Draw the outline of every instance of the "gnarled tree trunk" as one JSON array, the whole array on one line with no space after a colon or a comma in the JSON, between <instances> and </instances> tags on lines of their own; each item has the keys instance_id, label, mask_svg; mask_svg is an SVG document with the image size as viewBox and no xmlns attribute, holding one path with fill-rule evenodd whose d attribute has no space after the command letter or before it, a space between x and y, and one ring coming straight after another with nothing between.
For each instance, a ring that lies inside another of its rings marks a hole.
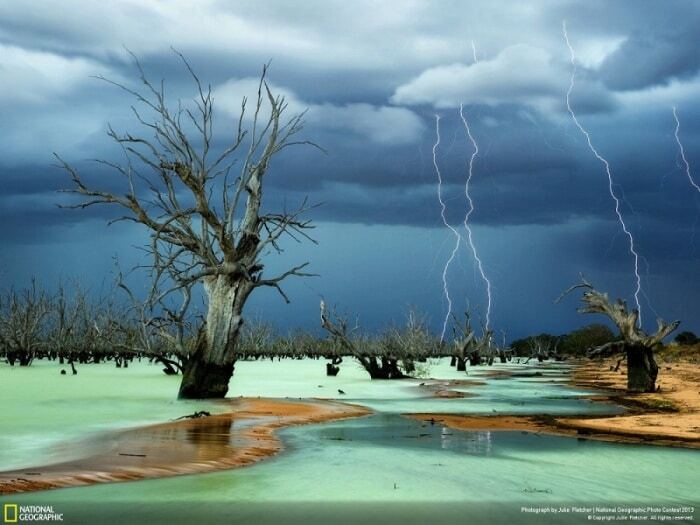
<instances>
[{"instance_id":1,"label":"gnarled tree trunk","mask_svg":"<svg viewBox=\"0 0 700 525\"><path fill-rule=\"evenodd\" d=\"M579 287L584 289L582 301L585 305L578 310L582 313L597 313L606 315L613 321L620 331L621 340L607 343L589 351L589 357L598 356L607 356L617 353L625 353L627 358L628 374L628 382L627 391L635 393L652 392L656 391L656 380L658 373L658 368L653 355L654 349L662 343L663 339L672 333L680 325L679 320L667 324L661 319L657 319L657 329L656 333L649 335L639 326L639 312L635 309L628 311L626 303L619 299L614 303L609 300L607 294L599 292L582 277L582 283L569 288L560 298Z\"/></svg>"},{"instance_id":2,"label":"gnarled tree trunk","mask_svg":"<svg viewBox=\"0 0 700 525\"><path fill-rule=\"evenodd\" d=\"M183 368L183 376L178 397L189 399L222 398L227 394L229 383L234 371L235 359L235 350L243 321L242 314L243 306L253 287L246 281L242 280L232 282L230 276L220 275L205 281L205 290L208 296L208 306L205 337L201 341L196 350Z\"/></svg>"},{"instance_id":3,"label":"gnarled tree trunk","mask_svg":"<svg viewBox=\"0 0 700 525\"><path fill-rule=\"evenodd\" d=\"M406 377L400 369L398 364L398 360L393 358L382 356L379 361L374 356L366 357L358 356L358 359L367 372L370 374L371 379L401 379Z\"/></svg>"},{"instance_id":4,"label":"gnarled tree trunk","mask_svg":"<svg viewBox=\"0 0 700 525\"><path fill-rule=\"evenodd\" d=\"M658 367L654 358L653 351L649 348L639 345L633 346L626 346L627 364L627 391L638 393L656 392L656 380L658 373Z\"/></svg>"},{"instance_id":5,"label":"gnarled tree trunk","mask_svg":"<svg viewBox=\"0 0 700 525\"><path fill-rule=\"evenodd\" d=\"M477 366L481 364L482 360L480 352L477 348L475 351L471 352L468 356L469 361L471 366Z\"/></svg>"}]
</instances>

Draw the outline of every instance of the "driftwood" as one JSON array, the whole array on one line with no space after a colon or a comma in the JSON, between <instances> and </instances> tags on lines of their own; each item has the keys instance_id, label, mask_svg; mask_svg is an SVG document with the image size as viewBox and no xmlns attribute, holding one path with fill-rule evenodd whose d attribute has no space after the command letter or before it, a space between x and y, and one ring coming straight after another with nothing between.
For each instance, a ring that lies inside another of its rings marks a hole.
<instances>
[{"instance_id":1,"label":"driftwood","mask_svg":"<svg viewBox=\"0 0 700 525\"><path fill-rule=\"evenodd\" d=\"M191 414L179 417L174 419L175 421L185 419L198 419L203 417L207 417L211 416L211 413L207 411L198 411Z\"/></svg>"}]
</instances>

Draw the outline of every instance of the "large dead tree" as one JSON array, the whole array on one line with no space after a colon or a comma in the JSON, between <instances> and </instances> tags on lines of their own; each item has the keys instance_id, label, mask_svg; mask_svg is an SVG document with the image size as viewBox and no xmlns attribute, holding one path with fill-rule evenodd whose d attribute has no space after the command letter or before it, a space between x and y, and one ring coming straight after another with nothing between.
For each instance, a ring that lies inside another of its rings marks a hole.
<instances>
[{"instance_id":1,"label":"large dead tree","mask_svg":"<svg viewBox=\"0 0 700 525\"><path fill-rule=\"evenodd\" d=\"M225 396L233 371L244 306L251 293L259 287L273 287L289 302L279 285L286 277L311 275L303 271L307 262L270 278L264 274L263 256L270 251L280 251L280 239L287 234L297 241L309 238L306 230L313 226L300 216L310 208L305 201L294 211L267 214L262 211L263 183L273 158L289 146L312 143L296 138L303 127L303 113L285 120L287 105L283 97L273 95L265 80L267 67L263 68L252 113L244 97L233 139L226 147L216 149L213 127L213 101L211 87L204 87L184 58L180 55L197 91L193 104L169 107L163 84L152 84L136 60L142 89L138 90L107 80L133 97L136 103L132 110L144 134L118 133L110 126L107 134L124 151L125 161L97 160L99 164L124 178L126 192L121 194L95 189L81 177L77 169L57 157L72 179L74 186L66 191L83 197L84 201L66 207L81 208L104 204L123 209L127 214L117 219L143 224L150 232L154 290L160 290L163 280L169 284L163 294L173 293L195 283L203 283L207 301L205 339L185 367L179 394L180 398L208 398Z\"/></svg>"},{"instance_id":2,"label":"large dead tree","mask_svg":"<svg viewBox=\"0 0 700 525\"><path fill-rule=\"evenodd\" d=\"M628 310L626 302L620 299L614 302L610 301L607 294L599 292L587 281L581 276L582 282L567 289L558 300L576 289L583 289L582 301L584 305L577 310L582 313L596 313L605 315L616 325L620 332L620 340L607 343L591 350L588 356L607 356L620 353L626 354L627 360L628 392L654 392L658 369L653 353L655 348L659 346L664 338L671 334L680 325L679 320L668 324L661 319L657 319L657 332L648 336L638 325L639 312L635 309Z\"/></svg>"}]
</instances>

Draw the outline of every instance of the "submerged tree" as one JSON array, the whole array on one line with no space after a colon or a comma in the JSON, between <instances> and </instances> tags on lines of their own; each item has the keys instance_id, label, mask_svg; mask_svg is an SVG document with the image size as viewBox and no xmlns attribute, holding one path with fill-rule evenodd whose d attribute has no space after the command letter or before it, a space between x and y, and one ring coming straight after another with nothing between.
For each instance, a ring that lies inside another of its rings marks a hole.
<instances>
[{"instance_id":1,"label":"submerged tree","mask_svg":"<svg viewBox=\"0 0 700 525\"><path fill-rule=\"evenodd\" d=\"M469 312L465 312L465 323L463 325L458 322L456 317L453 318L454 324L453 333L454 331L454 343L455 353L453 356L453 361L458 371L466 371L466 361L471 355L472 349L474 348L476 335L471 326L471 317Z\"/></svg>"},{"instance_id":2,"label":"submerged tree","mask_svg":"<svg viewBox=\"0 0 700 525\"><path fill-rule=\"evenodd\" d=\"M458 371L466 371L466 362L468 361L471 366L476 366L481 364L485 361L491 366L494 360L497 355L503 355L502 361L505 362L505 348L503 352L495 346L493 339L493 332L482 325L482 336L479 338L473 330L471 324L471 314L465 311L465 321L463 325L458 322L456 316L454 319L454 342L455 354L453 354L453 361L456 365Z\"/></svg>"},{"instance_id":3,"label":"submerged tree","mask_svg":"<svg viewBox=\"0 0 700 525\"><path fill-rule=\"evenodd\" d=\"M21 366L29 366L39 350L45 347L45 337L47 329L47 321L50 311L50 299L46 292L37 285L36 281L32 280L31 286L21 291L12 290L0 296L0 342L9 364L14 365L16 361Z\"/></svg>"},{"instance_id":4,"label":"submerged tree","mask_svg":"<svg viewBox=\"0 0 700 525\"><path fill-rule=\"evenodd\" d=\"M199 282L203 283L207 299L205 336L185 365L179 394L180 398L208 398L225 396L235 363L237 345L243 320L243 308L250 294L259 287L273 287L289 302L279 285L288 276L307 276L304 263L272 277L263 275L263 255L270 250L281 251L279 242L285 234L298 241L309 238L306 230L313 226L300 216L310 208L305 200L296 210L265 214L261 209L264 180L273 157L289 146L313 143L295 138L303 127L303 113L285 119L287 104L283 97L273 95L265 80L267 67L263 67L252 114L247 111L247 100L243 98L234 139L224 148L216 149L213 128L213 101L211 87L204 87L185 59L180 55L198 93L191 108L178 104L172 110L167 102L163 83L152 84L136 60L143 91L136 91L124 85L107 80L134 97L138 107L131 107L145 134L119 133L108 127L108 136L119 145L126 159L123 163L101 160L96 161L122 177L127 187L124 194L94 189L83 179L75 168L56 156L72 178L75 187L66 191L85 198L84 202L66 207L83 209L98 204L114 205L125 210L127 214L117 219L143 224L150 232L149 251L152 257L153 290L163 289L161 282L168 283L161 295L176 292Z\"/></svg>"},{"instance_id":5,"label":"submerged tree","mask_svg":"<svg viewBox=\"0 0 700 525\"><path fill-rule=\"evenodd\" d=\"M501 345L496 348L496 354L499 358L501 363L506 363L512 358L513 350L508 346L507 341L506 332L502 330L502 341Z\"/></svg>"},{"instance_id":6,"label":"submerged tree","mask_svg":"<svg viewBox=\"0 0 700 525\"><path fill-rule=\"evenodd\" d=\"M606 315L617 327L620 332L620 339L606 343L591 350L589 356L603 356L621 353L626 355L627 360L628 392L654 392L656 388L655 384L658 373L658 367L654 358L654 349L660 345L663 339L673 332L680 325L678 320L667 325L661 318L657 320L658 327L655 334L647 335L638 325L639 312L635 309L628 311L625 301L619 299L615 302L610 301L607 294L599 292L587 281L582 276L582 282L569 288L559 299L577 289L584 289L582 300L584 304L578 311L582 313L597 313Z\"/></svg>"},{"instance_id":7,"label":"submerged tree","mask_svg":"<svg viewBox=\"0 0 700 525\"><path fill-rule=\"evenodd\" d=\"M437 341L431 337L422 320L414 313L409 313L405 328L393 328L376 340L365 337L358 337L350 330L346 319L328 311L324 300L320 301L321 326L331 335L330 341L334 349L333 354L338 357L343 355L354 356L373 379L401 379L415 371L415 360L423 360L436 355Z\"/></svg>"}]
</instances>

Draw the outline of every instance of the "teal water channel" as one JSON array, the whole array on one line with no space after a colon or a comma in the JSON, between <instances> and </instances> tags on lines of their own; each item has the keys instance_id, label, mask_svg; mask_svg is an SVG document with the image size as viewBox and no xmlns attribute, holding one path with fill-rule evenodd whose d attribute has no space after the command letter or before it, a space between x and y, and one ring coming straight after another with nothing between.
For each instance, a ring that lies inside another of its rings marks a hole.
<instances>
[{"instance_id":1,"label":"teal water channel","mask_svg":"<svg viewBox=\"0 0 700 525\"><path fill-rule=\"evenodd\" d=\"M512 431L458 431L400 416L408 411L477 414L599 414L619 412L620 408L586 399L592 392L566 387L567 366L558 364L496 365L457 373L445 360L431 362L428 376L442 380L468 379L480 384L452 386L466 394L465 398L443 399L434 398L425 386L433 380L371 381L357 365L346 360L338 377L325 377L323 360L239 362L229 395L293 398L330 398L369 406L375 414L363 418L289 428L279 432L285 447L281 454L249 467L213 473L48 491L3 497L0 501L26 505L51 505L64 516L64 523L298 523L514 523L583 523L607 518L616 521L650 521L700 515L690 509L700 501L700 454L695 450L609 443ZM4 416L0 422L0 471L42 465L80 455L84 439L114 430L167 420L198 410L223 411L222 403L174 402L178 379L166 376L154 365L136 363L124 371L108 364L81 366L77 376L59 375L60 365L40 363L24 370L0 365L0 399ZM494 370L514 372L512 377L491 377Z\"/></svg>"}]
</instances>

